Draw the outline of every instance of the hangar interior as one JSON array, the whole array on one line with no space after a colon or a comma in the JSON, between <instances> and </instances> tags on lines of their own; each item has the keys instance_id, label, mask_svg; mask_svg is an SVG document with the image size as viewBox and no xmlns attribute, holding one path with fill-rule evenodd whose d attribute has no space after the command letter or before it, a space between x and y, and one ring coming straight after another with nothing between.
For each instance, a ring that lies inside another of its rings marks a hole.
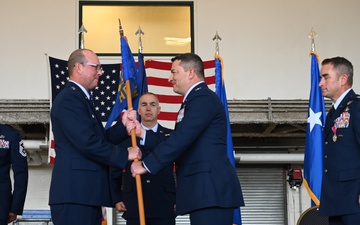
<instances>
[{"instance_id":1,"label":"hangar interior","mask_svg":"<svg viewBox=\"0 0 360 225\"><path fill-rule=\"evenodd\" d=\"M280 154L303 153L305 144L308 107L308 100L274 100L270 98L262 100L228 100L229 113L234 147L237 160L243 161L239 154L265 154L276 153ZM39 151L47 151L48 147L48 143L50 100L0 100L0 123L9 124L18 129L25 143L30 140L42 141L44 143L39 146ZM326 102L327 109L330 106L330 102Z\"/></svg>"}]
</instances>

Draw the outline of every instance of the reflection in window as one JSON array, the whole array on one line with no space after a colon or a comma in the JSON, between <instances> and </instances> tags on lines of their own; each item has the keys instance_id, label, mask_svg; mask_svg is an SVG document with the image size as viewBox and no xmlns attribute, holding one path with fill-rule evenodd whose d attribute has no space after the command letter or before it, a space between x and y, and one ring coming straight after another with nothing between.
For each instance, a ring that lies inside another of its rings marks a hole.
<instances>
[{"instance_id":1,"label":"reflection in window","mask_svg":"<svg viewBox=\"0 0 360 225\"><path fill-rule=\"evenodd\" d=\"M135 34L140 26L145 35L141 37L144 55L171 55L188 52L193 52L193 45L192 41L193 35L193 6L192 2L130 2L105 2L80 2L80 26L83 24L87 31L84 35L84 47L91 49L100 55L120 55L120 49L119 20L120 18L125 37L126 35L132 52L138 52L138 38Z\"/></svg>"}]
</instances>

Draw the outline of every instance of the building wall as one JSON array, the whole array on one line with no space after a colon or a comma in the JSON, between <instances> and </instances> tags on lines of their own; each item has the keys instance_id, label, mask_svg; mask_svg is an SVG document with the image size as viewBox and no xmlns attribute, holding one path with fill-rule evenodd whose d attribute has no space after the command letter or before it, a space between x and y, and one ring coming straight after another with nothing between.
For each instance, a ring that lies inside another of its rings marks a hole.
<instances>
[{"instance_id":1,"label":"building wall","mask_svg":"<svg viewBox=\"0 0 360 225\"><path fill-rule=\"evenodd\" d=\"M50 184L53 165L47 163L47 152L43 151L41 155L44 163L40 166L29 166L29 174L28 189L24 209L27 210L48 210L50 209L48 205L49 193Z\"/></svg>"},{"instance_id":2,"label":"building wall","mask_svg":"<svg viewBox=\"0 0 360 225\"><path fill-rule=\"evenodd\" d=\"M224 58L227 89L227 95L229 99L265 99L269 96L273 99L307 99L309 95L309 81L310 59L308 55L311 48L311 40L307 37L313 27L319 36L315 39L317 51L321 59L338 55L345 56L354 63L355 68L360 68L360 42L356 39L360 34L360 15L357 11L360 6L360 2L356 0L341 1L337 0L300 1L288 0L225 0L221 2L213 0L194 0L195 20L195 51L205 60L212 59L215 52L215 44L212 40L217 30L222 39L220 43L220 55ZM31 1L23 0L1 0L0 5L0 26L2 30L0 37L0 67L2 71L2 82L8 84L0 90L0 96L4 99L49 99L49 76L46 55L66 59L71 51L78 47L78 0L35 0ZM130 41L137 41L136 37L130 35L136 31L125 31ZM359 89L359 83L355 76L355 87Z\"/></svg>"}]
</instances>

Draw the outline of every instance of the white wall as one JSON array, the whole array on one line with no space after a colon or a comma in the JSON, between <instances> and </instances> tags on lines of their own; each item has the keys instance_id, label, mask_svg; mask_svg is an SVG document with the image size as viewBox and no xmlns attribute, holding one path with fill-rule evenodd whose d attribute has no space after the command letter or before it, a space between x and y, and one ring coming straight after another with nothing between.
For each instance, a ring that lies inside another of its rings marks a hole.
<instances>
[{"instance_id":1,"label":"white wall","mask_svg":"<svg viewBox=\"0 0 360 225\"><path fill-rule=\"evenodd\" d=\"M360 87L356 72L360 65L360 43L357 39L360 35L360 15L357 11L360 7L360 2L356 0L320 0L316 1L306 0L301 1L287 0L224 0L220 2L213 0L194 0L195 16L195 51L205 60L212 60L215 50L215 44L212 40L217 30L222 39L220 43L220 53L224 60L227 90L229 99L264 99L268 97L275 99L307 99L309 95L309 81L310 59L308 55L311 48L311 40L307 37L312 27L318 33L319 37L315 39L317 51L321 59L338 55L347 57L355 66L355 92ZM1 0L0 5L0 62L2 85L0 92L0 99L49 99L49 79L47 62L45 54L59 58L67 59L68 55L78 46L78 0Z\"/></svg>"},{"instance_id":2,"label":"white wall","mask_svg":"<svg viewBox=\"0 0 360 225\"><path fill-rule=\"evenodd\" d=\"M2 85L0 92L0 99L49 99L49 79L47 61L45 53L60 58L67 58L70 53L76 48L77 24L77 0L35 0L31 1L25 0L1 0L0 5L0 25L1 29L0 38L0 62Z\"/></svg>"},{"instance_id":3,"label":"white wall","mask_svg":"<svg viewBox=\"0 0 360 225\"><path fill-rule=\"evenodd\" d=\"M50 186L51 176L53 165L48 164L44 164L41 166L29 166L29 174L28 189L24 209L27 210L49 210L50 208L48 204L49 198L49 190Z\"/></svg>"}]
</instances>

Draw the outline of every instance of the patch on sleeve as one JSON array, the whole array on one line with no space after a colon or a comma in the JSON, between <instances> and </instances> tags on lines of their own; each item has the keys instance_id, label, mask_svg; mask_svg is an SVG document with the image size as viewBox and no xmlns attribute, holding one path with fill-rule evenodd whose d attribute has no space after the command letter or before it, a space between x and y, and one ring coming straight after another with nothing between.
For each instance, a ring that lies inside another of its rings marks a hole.
<instances>
[{"instance_id":1,"label":"patch on sleeve","mask_svg":"<svg viewBox=\"0 0 360 225\"><path fill-rule=\"evenodd\" d=\"M19 143L19 153L24 157L28 156L27 155L27 154L24 148L23 143L21 140Z\"/></svg>"},{"instance_id":2,"label":"patch on sleeve","mask_svg":"<svg viewBox=\"0 0 360 225\"><path fill-rule=\"evenodd\" d=\"M177 116L177 118L176 123L177 123L181 122L185 115L184 114L184 108L182 108L179 112Z\"/></svg>"}]
</instances>

